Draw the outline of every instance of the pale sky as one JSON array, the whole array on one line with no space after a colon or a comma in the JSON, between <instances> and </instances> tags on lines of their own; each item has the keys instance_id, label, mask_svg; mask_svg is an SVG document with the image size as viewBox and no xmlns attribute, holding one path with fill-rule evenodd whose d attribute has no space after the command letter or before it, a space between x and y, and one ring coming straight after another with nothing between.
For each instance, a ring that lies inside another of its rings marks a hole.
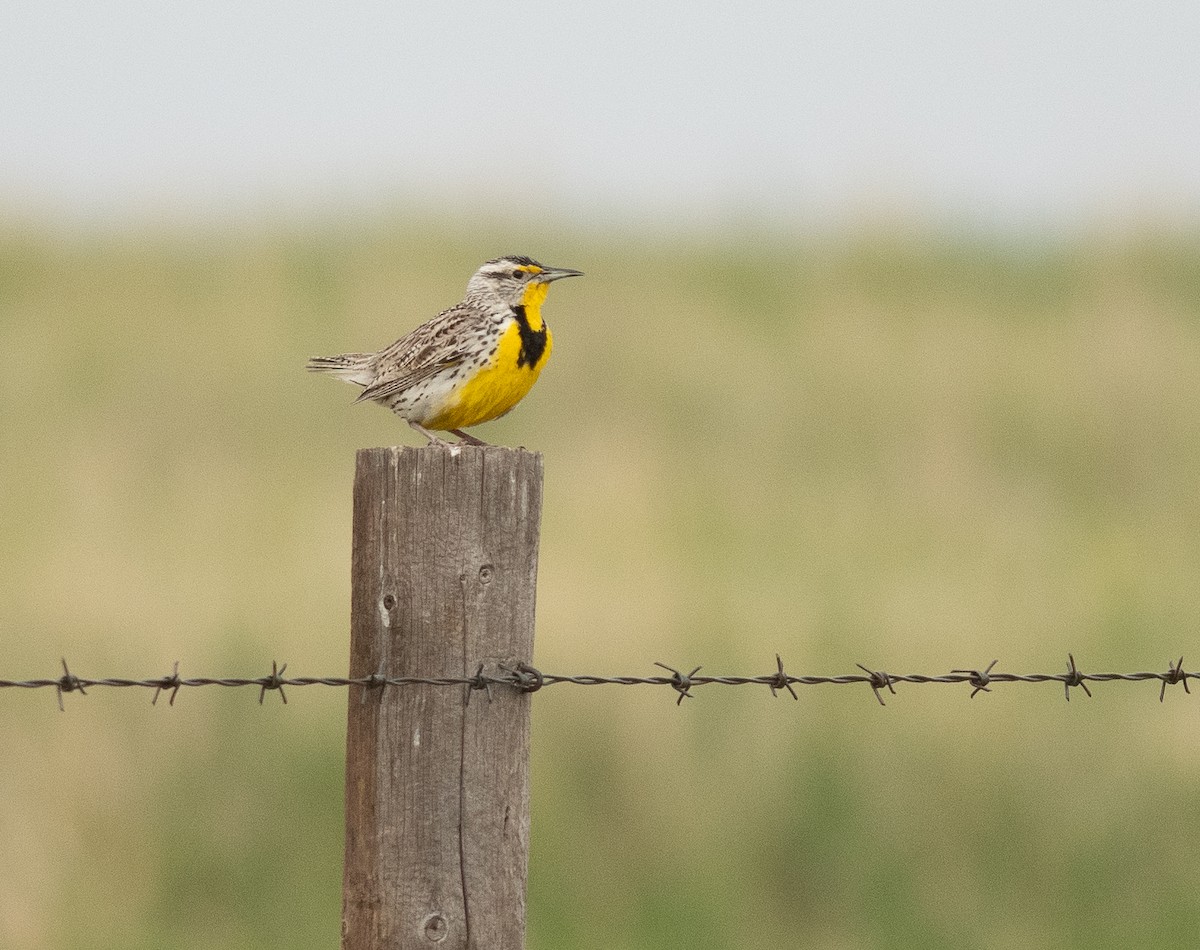
<instances>
[{"instance_id":1,"label":"pale sky","mask_svg":"<svg viewBox=\"0 0 1200 950\"><path fill-rule=\"evenodd\" d=\"M0 214L6 207L102 218L151 207L203 215L263 207L358 206L412 200L461 208L475 201L512 208L540 200L567 214L727 216L743 212L817 219L856 214L877 204L988 223L1056 222L1089 215L1151 210L1185 217L1200 212L1200 1L1099 2L1040 0L772 2L633 2L356 2L352 0L0 0Z\"/></svg>"}]
</instances>

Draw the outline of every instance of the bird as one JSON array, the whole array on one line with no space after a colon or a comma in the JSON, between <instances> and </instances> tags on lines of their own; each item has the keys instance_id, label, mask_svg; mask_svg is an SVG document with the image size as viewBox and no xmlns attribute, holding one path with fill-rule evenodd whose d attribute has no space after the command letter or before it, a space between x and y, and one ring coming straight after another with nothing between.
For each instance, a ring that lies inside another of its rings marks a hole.
<instances>
[{"instance_id":1,"label":"bird","mask_svg":"<svg viewBox=\"0 0 1200 950\"><path fill-rule=\"evenodd\" d=\"M552 352L552 335L541 312L551 282L567 277L582 276L581 270L545 266L529 256L512 255L486 261L470 278L463 301L445 310L380 351L311 358L305 366L309 371L327 373L364 389L354 402L373 401L391 409L433 445L452 445L434 432L449 432L466 444L485 446L489 444L462 430L498 418L513 409L531 390Z\"/></svg>"}]
</instances>

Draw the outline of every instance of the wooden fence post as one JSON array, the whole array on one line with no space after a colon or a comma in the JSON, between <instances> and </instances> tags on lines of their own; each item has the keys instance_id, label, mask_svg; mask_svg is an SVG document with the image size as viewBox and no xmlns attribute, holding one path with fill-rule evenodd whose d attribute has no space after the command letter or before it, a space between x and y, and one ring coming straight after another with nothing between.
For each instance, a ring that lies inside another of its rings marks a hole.
<instances>
[{"instance_id":1,"label":"wooden fence post","mask_svg":"<svg viewBox=\"0 0 1200 950\"><path fill-rule=\"evenodd\" d=\"M524 941L529 825L529 754L530 696L506 685L476 691L455 687L418 685L350 688L347 732L346 823L342 950L478 949L521 950ZM521 448L436 447L363 449L358 452L354 497L350 676L465 676L532 659L536 573L542 493L542 458Z\"/></svg>"}]
</instances>

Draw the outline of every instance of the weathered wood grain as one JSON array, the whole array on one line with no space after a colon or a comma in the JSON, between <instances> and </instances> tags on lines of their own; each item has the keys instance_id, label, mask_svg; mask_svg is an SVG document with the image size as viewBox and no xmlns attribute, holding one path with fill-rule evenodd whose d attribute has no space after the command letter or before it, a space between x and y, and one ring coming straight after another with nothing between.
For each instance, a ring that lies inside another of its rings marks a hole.
<instances>
[{"instance_id":1,"label":"weathered wood grain","mask_svg":"<svg viewBox=\"0 0 1200 950\"><path fill-rule=\"evenodd\" d=\"M407 686L350 689L347 733L346 834L342 944L344 950L484 948L518 950L523 947L529 826L529 751L530 695L495 686L490 693L445 687ZM532 660L536 575L542 492L542 456L519 449L468 446L364 449L358 452L355 484L350 676L441 676L496 672L498 665Z\"/></svg>"}]
</instances>

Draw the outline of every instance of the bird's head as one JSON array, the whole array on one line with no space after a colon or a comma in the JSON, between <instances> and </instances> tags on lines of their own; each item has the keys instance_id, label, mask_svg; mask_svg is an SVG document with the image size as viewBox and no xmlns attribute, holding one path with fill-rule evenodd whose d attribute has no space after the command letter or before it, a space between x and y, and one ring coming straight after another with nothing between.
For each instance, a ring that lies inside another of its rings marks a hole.
<instances>
[{"instance_id":1,"label":"bird's head","mask_svg":"<svg viewBox=\"0 0 1200 950\"><path fill-rule=\"evenodd\" d=\"M538 307L544 300L550 283L563 277L582 276L581 272L573 269L549 267L525 256L506 256L489 261L482 265L469 281L467 291L469 296L479 295L498 298L508 306Z\"/></svg>"}]
</instances>

